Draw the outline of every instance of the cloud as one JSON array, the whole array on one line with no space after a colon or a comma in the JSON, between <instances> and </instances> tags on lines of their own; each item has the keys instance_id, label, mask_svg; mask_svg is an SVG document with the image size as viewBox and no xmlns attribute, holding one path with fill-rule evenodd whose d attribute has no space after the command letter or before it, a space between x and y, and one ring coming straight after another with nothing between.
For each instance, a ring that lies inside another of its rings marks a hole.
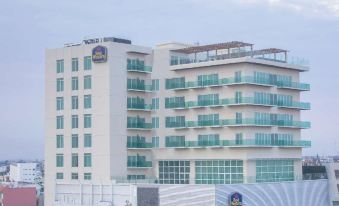
<instances>
[{"instance_id":1,"label":"cloud","mask_svg":"<svg viewBox=\"0 0 339 206\"><path fill-rule=\"evenodd\" d=\"M282 8L291 10L295 12L301 13L308 16L330 17L334 17L339 18L339 0L232 0L234 3L252 5L260 4L262 5L266 5L272 8Z\"/></svg>"}]
</instances>

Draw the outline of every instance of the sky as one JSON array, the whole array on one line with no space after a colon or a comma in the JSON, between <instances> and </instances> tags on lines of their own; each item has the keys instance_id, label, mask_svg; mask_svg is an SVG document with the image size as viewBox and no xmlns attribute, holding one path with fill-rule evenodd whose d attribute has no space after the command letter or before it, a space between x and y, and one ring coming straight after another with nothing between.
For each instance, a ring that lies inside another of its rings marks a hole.
<instances>
[{"instance_id":1,"label":"sky","mask_svg":"<svg viewBox=\"0 0 339 206\"><path fill-rule=\"evenodd\" d=\"M0 70L1 74L0 89L0 160L11 159L43 159L44 150L44 49L61 47L66 43L79 43L85 38L111 36L131 39L134 44L153 47L157 44L171 41L206 44L231 41L235 40L254 43L256 49L275 47L289 50L291 55L308 59L310 63L310 72L301 74L301 81L311 83L311 91L302 93L302 101L311 103L312 110L302 112L302 119L312 122L311 129L301 131L303 139L312 140L312 148L304 149L303 155L328 155L339 154L339 114L338 110L339 102L339 16L339 0L160 0L56 0L12 0L2 2L0 9Z\"/></svg>"}]
</instances>

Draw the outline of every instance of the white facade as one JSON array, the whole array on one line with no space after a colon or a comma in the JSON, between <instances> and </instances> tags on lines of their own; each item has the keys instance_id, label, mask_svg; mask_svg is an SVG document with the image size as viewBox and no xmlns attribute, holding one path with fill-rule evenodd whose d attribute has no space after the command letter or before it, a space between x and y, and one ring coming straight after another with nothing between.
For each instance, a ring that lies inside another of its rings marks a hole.
<instances>
[{"instance_id":1,"label":"white facade","mask_svg":"<svg viewBox=\"0 0 339 206\"><path fill-rule=\"evenodd\" d=\"M38 175L37 170L37 164L35 163L18 163L14 164L11 164L10 167L10 180L16 182L21 182L34 183L37 176Z\"/></svg>"},{"instance_id":2,"label":"white facade","mask_svg":"<svg viewBox=\"0 0 339 206\"><path fill-rule=\"evenodd\" d=\"M46 113L45 186L46 204L51 205L57 197L55 189L56 183L71 184L97 184L114 180L118 182L145 179L149 182L169 184L220 184L283 181L292 181L301 178L301 157L302 147L310 146L310 142L302 141L300 129L309 128L309 123L300 121L300 110L309 109L309 104L300 102L300 92L309 90L309 85L299 83L299 72L308 71L307 67L288 63L285 50L262 50L254 51L251 44L233 42L205 47L193 47L184 44L174 43L159 45L154 49L123 43L100 41L96 43L70 46L62 48L46 50ZM107 62L97 63L91 61L92 51L99 45L107 48ZM276 59L277 52L285 53L285 60ZM202 52L208 52L205 60L199 60ZM263 55L270 51L271 59ZM245 50L249 45L252 50Z\"/></svg>"}]
</instances>

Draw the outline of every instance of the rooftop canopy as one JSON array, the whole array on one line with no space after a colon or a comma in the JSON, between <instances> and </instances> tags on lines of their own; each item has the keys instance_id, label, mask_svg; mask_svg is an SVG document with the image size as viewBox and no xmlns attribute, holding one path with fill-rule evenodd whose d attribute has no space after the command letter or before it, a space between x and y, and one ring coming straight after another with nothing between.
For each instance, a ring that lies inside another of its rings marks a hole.
<instances>
[{"instance_id":1,"label":"rooftop canopy","mask_svg":"<svg viewBox=\"0 0 339 206\"><path fill-rule=\"evenodd\" d=\"M253 53L253 55L261 55L270 54L285 53L289 51L286 50L274 48L268 48L266 49L254 50Z\"/></svg>"},{"instance_id":2,"label":"rooftop canopy","mask_svg":"<svg viewBox=\"0 0 339 206\"><path fill-rule=\"evenodd\" d=\"M206 45L200 46L196 46L179 49L173 50L171 51L175 52L189 54L203 52L215 50L220 50L224 49L237 48L249 46L253 46L253 44L236 41L234 41L230 42L221 43Z\"/></svg>"}]
</instances>

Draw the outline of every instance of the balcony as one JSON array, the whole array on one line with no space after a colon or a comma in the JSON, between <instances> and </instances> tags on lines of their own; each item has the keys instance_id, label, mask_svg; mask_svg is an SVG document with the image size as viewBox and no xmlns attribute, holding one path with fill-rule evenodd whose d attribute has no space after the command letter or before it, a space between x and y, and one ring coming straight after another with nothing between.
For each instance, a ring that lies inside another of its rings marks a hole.
<instances>
[{"instance_id":1,"label":"balcony","mask_svg":"<svg viewBox=\"0 0 339 206\"><path fill-rule=\"evenodd\" d=\"M288 141L282 141L263 143L257 140L253 139L246 139L242 140L225 140L203 141L194 141L176 142L166 143L166 147L171 148L196 148L215 147L302 147L306 148L311 147L311 141L306 140Z\"/></svg>"},{"instance_id":2,"label":"balcony","mask_svg":"<svg viewBox=\"0 0 339 206\"><path fill-rule=\"evenodd\" d=\"M152 166L152 161L127 161L127 167L130 168L151 168Z\"/></svg>"},{"instance_id":3,"label":"balcony","mask_svg":"<svg viewBox=\"0 0 339 206\"><path fill-rule=\"evenodd\" d=\"M147 104L137 103L130 103L128 104L127 105L127 110L134 111L151 111L152 108L151 105Z\"/></svg>"},{"instance_id":4,"label":"balcony","mask_svg":"<svg viewBox=\"0 0 339 206\"><path fill-rule=\"evenodd\" d=\"M273 103L267 100L268 101L260 101L253 97L243 97L239 99L232 98L228 98L219 100L196 101L190 101L186 102L169 104L167 108L180 109L198 108L209 107L216 107L229 106L246 105L250 105L263 106L270 107L275 106L283 108L287 108L305 110L309 110L310 108L310 103L298 102L292 102L288 103L278 102Z\"/></svg>"},{"instance_id":5,"label":"balcony","mask_svg":"<svg viewBox=\"0 0 339 206\"><path fill-rule=\"evenodd\" d=\"M276 86L281 89L290 89L302 91L308 91L310 90L310 86L309 84L294 82L285 82L273 81L270 79L262 79L256 78L253 76L242 76L238 78L233 77L220 79L219 79L211 81L212 80L206 81L196 81L180 82L169 84L167 89L176 90L195 89L211 87L222 86L241 85L245 84L249 84L269 87Z\"/></svg>"},{"instance_id":6,"label":"balcony","mask_svg":"<svg viewBox=\"0 0 339 206\"><path fill-rule=\"evenodd\" d=\"M127 90L130 91L145 92L150 92L154 91L152 89L152 85L138 84L128 84L127 86Z\"/></svg>"},{"instance_id":7,"label":"balcony","mask_svg":"<svg viewBox=\"0 0 339 206\"><path fill-rule=\"evenodd\" d=\"M127 148L130 149L148 149L152 148L152 143L142 142L127 142Z\"/></svg>"},{"instance_id":8,"label":"balcony","mask_svg":"<svg viewBox=\"0 0 339 206\"><path fill-rule=\"evenodd\" d=\"M128 122L127 125L127 129L134 130L151 130L152 128L152 124L150 123L138 122L134 123L136 122Z\"/></svg>"},{"instance_id":9,"label":"balcony","mask_svg":"<svg viewBox=\"0 0 339 206\"><path fill-rule=\"evenodd\" d=\"M142 64L133 64L129 63L131 64L127 64L127 71L132 72L148 73L151 73L152 71L152 67L150 66L146 66Z\"/></svg>"},{"instance_id":10,"label":"balcony","mask_svg":"<svg viewBox=\"0 0 339 206\"><path fill-rule=\"evenodd\" d=\"M310 122L300 121L287 121L279 120L275 121L267 120L260 120L252 118L246 118L242 119L226 119L222 120L200 121L187 121L183 123L185 124L178 124L166 125L167 128L183 129L194 128L196 129L209 127L214 128L223 127L227 126L228 127L251 126L258 127L270 127L275 126L285 128L290 128L305 129L310 128Z\"/></svg>"}]
</instances>

